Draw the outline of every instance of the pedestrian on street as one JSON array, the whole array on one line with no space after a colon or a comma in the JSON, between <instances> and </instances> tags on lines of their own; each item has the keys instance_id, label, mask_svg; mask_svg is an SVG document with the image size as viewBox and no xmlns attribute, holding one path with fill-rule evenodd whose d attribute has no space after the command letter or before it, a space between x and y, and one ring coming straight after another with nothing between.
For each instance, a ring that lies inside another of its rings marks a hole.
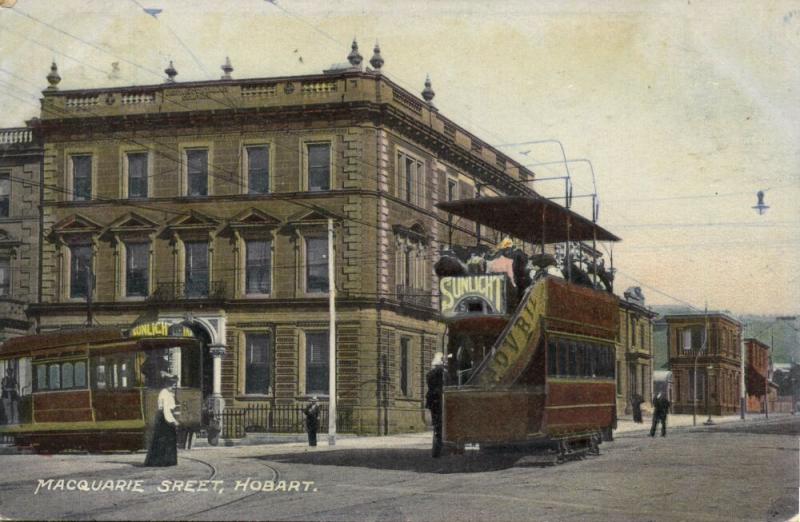
<instances>
[{"instance_id":1,"label":"pedestrian on street","mask_svg":"<svg viewBox=\"0 0 800 522\"><path fill-rule=\"evenodd\" d=\"M6 370L6 374L2 379L2 403L6 424L19 424L19 409L18 405L19 401L18 385L15 377L15 373L13 368L9 366Z\"/></svg>"},{"instance_id":2,"label":"pedestrian on street","mask_svg":"<svg viewBox=\"0 0 800 522\"><path fill-rule=\"evenodd\" d=\"M426 395L426 406L430 411L433 430L433 441L432 454L433 458L439 458L441 454L443 444L442 437L442 396L444 380L444 375L443 354L438 351L434 356L431 370L427 373L426 378L428 389Z\"/></svg>"},{"instance_id":3,"label":"pedestrian on street","mask_svg":"<svg viewBox=\"0 0 800 522\"><path fill-rule=\"evenodd\" d=\"M659 392L653 402L654 411L650 436L654 437L659 422L661 422L661 436L665 438L666 434L667 417L671 406L670 401Z\"/></svg>"},{"instance_id":4,"label":"pedestrian on street","mask_svg":"<svg viewBox=\"0 0 800 522\"><path fill-rule=\"evenodd\" d=\"M645 402L643 396L637 393L631 397L631 403L633 415L633 421L636 423L643 423L641 404Z\"/></svg>"},{"instance_id":5,"label":"pedestrian on street","mask_svg":"<svg viewBox=\"0 0 800 522\"><path fill-rule=\"evenodd\" d=\"M308 436L308 440L309 446L317 446L317 433L319 428L320 408L318 404L318 399L316 396L312 396L310 403L302 410L306 418L306 428Z\"/></svg>"},{"instance_id":6,"label":"pedestrian on street","mask_svg":"<svg viewBox=\"0 0 800 522\"><path fill-rule=\"evenodd\" d=\"M179 423L175 417L178 409L175 402L175 390L179 378L175 375L167 375L163 377L164 387L158 394L158 410L151 443L145 462L145 466L160 467L173 466L177 465L177 427Z\"/></svg>"}]
</instances>

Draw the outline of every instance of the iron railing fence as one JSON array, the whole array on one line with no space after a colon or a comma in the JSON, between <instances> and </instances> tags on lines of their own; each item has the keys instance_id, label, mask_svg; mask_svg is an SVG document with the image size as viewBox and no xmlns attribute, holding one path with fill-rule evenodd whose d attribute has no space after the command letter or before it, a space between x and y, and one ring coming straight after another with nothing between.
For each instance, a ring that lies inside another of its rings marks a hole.
<instances>
[{"instance_id":1,"label":"iron railing fence","mask_svg":"<svg viewBox=\"0 0 800 522\"><path fill-rule=\"evenodd\" d=\"M305 432L305 416L303 412L303 406L287 405L265 405L251 405L239 408L226 408L222 414L223 433L221 438L230 439L244 438L247 433L273 433L280 434L301 433ZM345 433L353 431L352 409L340 407L337 411L337 431ZM328 404L320 404L320 423L319 432L327 434L328 426Z\"/></svg>"}]
</instances>

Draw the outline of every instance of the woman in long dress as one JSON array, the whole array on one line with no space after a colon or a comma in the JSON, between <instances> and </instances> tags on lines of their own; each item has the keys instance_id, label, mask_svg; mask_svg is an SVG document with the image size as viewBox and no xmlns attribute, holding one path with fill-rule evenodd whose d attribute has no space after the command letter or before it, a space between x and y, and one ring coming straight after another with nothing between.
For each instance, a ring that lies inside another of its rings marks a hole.
<instances>
[{"instance_id":1,"label":"woman in long dress","mask_svg":"<svg viewBox=\"0 0 800 522\"><path fill-rule=\"evenodd\" d=\"M174 412L176 408L174 390L178 380L176 376L165 377L165 386L160 392L158 398L158 410L151 443L145 462L145 466L163 467L177 465L177 436L176 429L178 422L174 416Z\"/></svg>"}]
</instances>

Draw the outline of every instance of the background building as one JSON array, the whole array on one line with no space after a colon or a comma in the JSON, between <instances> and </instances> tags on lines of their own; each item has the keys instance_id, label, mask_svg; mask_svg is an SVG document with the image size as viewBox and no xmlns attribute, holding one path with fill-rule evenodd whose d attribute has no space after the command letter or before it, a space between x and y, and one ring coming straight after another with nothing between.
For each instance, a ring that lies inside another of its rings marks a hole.
<instances>
[{"instance_id":1,"label":"background building","mask_svg":"<svg viewBox=\"0 0 800 522\"><path fill-rule=\"evenodd\" d=\"M619 311L620 317L616 348L617 408L618 413L631 414L631 399L634 394L640 395L645 401L642 405L643 409L649 409L652 403L653 381L653 320L656 314L645 306L645 299L640 287L633 287L626 290L619 302Z\"/></svg>"},{"instance_id":2,"label":"background building","mask_svg":"<svg viewBox=\"0 0 800 522\"><path fill-rule=\"evenodd\" d=\"M719 312L703 314L666 315L668 345L673 384L673 413L691 413L696 410L698 416L709 411L714 415L730 414L739 410L741 364L741 323L727 314ZM695 374L698 383L695 388Z\"/></svg>"},{"instance_id":3,"label":"background building","mask_svg":"<svg viewBox=\"0 0 800 522\"><path fill-rule=\"evenodd\" d=\"M383 76L378 48L370 62L375 70L363 71L355 42L349 62L318 75L242 80L231 79L231 67L219 81L176 83L171 65L164 85L60 91L55 65L43 98L42 129L45 139L43 215L42 300L32 309L43 331L83 325L91 314L93 323L124 328L150 320L189 325L206 344L205 394L217 405L273 407L303 403L316 394L324 401L328 393L328 218L335 220L338 409L345 428L370 434L424 429L424 376L441 341L437 289L433 266L438 250L448 242L474 242L475 226L467 222L450 223L435 207L437 201L475 196L477 184L485 195L531 193L523 182L534 175L440 114L432 103L434 94L428 81L420 99ZM492 242L498 238L484 228L483 237Z\"/></svg>"},{"instance_id":4,"label":"background building","mask_svg":"<svg viewBox=\"0 0 800 522\"><path fill-rule=\"evenodd\" d=\"M37 133L30 127L0 129L0 341L30 332L32 325L26 314L27 305L38 300L39 272L40 217L39 213L40 191L40 179L42 163L42 146Z\"/></svg>"}]
</instances>

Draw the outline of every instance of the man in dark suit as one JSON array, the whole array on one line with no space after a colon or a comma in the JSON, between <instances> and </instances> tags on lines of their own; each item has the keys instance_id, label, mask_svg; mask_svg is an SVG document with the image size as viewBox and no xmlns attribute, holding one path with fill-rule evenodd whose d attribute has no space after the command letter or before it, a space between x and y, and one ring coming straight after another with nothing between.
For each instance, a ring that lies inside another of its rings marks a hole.
<instances>
[{"instance_id":1,"label":"man in dark suit","mask_svg":"<svg viewBox=\"0 0 800 522\"><path fill-rule=\"evenodd\" d=\"M440 353L436 353L432 362L432 369L427 373L426 378L428 389L426 395L426 406L430 411L434 434L432 453L433 458L437 458L441 455L442 447L442 397L444 378L443 355Z\"/></svg>"},{"instance_id":2,"label":"man in dark suit","mask_svg":"<svg viewBox=\"0 0 800 522\"><path fill-rule=\"evenodd\" d=\"M650 436L654 437L659 422L661 422L661 433L662 437L666 436L666 430L667 418L671 405L670 401L659 392L653 402L654 411Z\"/></svg>"}]
</instances>

